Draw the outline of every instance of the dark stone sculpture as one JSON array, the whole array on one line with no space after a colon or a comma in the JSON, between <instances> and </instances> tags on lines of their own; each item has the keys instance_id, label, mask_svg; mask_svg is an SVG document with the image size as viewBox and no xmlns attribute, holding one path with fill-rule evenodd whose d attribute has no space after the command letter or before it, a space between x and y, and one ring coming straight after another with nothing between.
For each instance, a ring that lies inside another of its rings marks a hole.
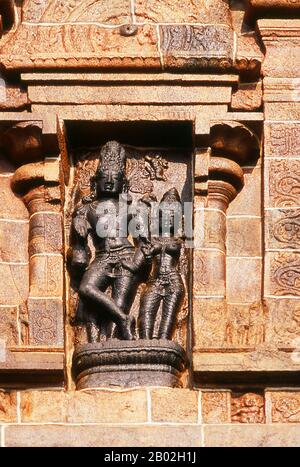
<instances>
[{"instance_id":1,"label":"dark stone sculpture","mask_svg":"<svg viewBox=\"0 0 300 467\"><path fill-rule=\"evenodd\" d=\"M77 323L83 323L87 330L87 344L76 347L73 359L73 369L78 388L94 387L113 384L130 386L141 384L150 384L178 386L180 375L186 364L185 352L178 344L171 342L177 315L183 303L185 292L185 287L179 271L179 262L183 244L183 240L175 221L177 209L182 219L180 196L175 188L168 191L162 198L159 211L157 235L150 236L151 203L157 199L152 195L146 195L138 201L134 211L127 208L133 203L127 191L125 148L113 141L107 143L101 150L99 167L91 181L95 190L92 196L83 200L83 204L74 211L72 226L72 248L71 271L80 278L78 291L80 299L76 319ZM139 340L135 340L135 319L129 314L139 287L142 282L147 283L140 302L138 325ZM134 237L134 244L129 241L128 226L134 219L137 233ZM91 237L95 250L95 258L90 262L91 254L88 243ZM158 334L154 336L154 329L159 318ZM158 312L162 303L161 316Z\"/></svg>"},{"instance_id":2,"label":"dark stone sculpture","mask_svg":"<svg viewBox=\"0 0 300 467\"><path fill-rule=\"evenodd\" d=\"M111 323L116 323L118 333L122 339L129 340L133 339L133 319L129 314L133 302L140 282L140 271L133 271L123 265L132 260L135 254L135 248L129 241L127 237L127 228L132 216L123 204L131 204L131 199L126 193L126 187L125 168L126 156L124 148L118 142L108 142L101 151L101 160L93 182L95 186L95 200L88 204L84 204L74 212L72 228L73 253L71 266L73 270L85 271L80 284L79 293L82 301L79 307L77 319L87 322L89 342L98 342L100 329L108 337L112 337L114 328ZM95 249L95 258L89 266L88 235L91 234ZM105 291L111 286L112 290L111 297ZM120 203L119 196L124 193Z\"/></svg>"},{"instance_id":3,"label":"dark stone sculpture","mask_svg":"<svg viewBox=\"0 0 300 467\"><path fill-rule=\"evenodd\" d=\"M159 213L159 237L151 240L151 254L154 260L153 271L141 300L139 316L139 334L141 339L153 339L153 334L155 322L160 305L162 301L162 315L159 327L158 338L171 340L176 322L176 317L183 303L185 292L184 284L178 268L183 241L181 237L176 234L175 229L175 218L177 210L181 211L181 200L177 191L174 187L164 195L161 201L161 207Z\"/></svg>"}]
</instances>

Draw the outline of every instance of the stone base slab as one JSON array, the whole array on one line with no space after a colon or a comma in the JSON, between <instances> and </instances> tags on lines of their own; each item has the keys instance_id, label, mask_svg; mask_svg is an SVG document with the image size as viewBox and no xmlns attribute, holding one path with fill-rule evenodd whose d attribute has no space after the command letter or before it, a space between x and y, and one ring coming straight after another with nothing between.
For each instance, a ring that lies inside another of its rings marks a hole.
<instances>
[{"instance_id":1,"label":"stone base slab","mask_svg":"<svg viewBox=\"0 0 300 467\"><path fill-rule=\"evenodd\" d=\"M243 447L300 447L300 425L252 425L245 426L233 425L215 425L205 426L201 425L195 426L188 425L176 426L135 426L131 425L121 426L102 426L90 424L90 425L15 425L6 426L2 432L2 446L9 447L131 447Z\"/></svg>"},{"instance_id":2,"label":"stone base slab","mask_svg":"<svg viewBox=\"0 0 300 467\"><path fill-rule=\"evenodd\" d=\"M171 341L163 340L156 340L122 341L113 339L104 343L94 344L88 344L77 348L73 357L73 370L76 381L77 389L96 388L116 386L126 387L145 386L165 386L176 387L180 386L180 377L187 365L187 361L184 350L177 344Z\"/></svg>"}]
</instances>

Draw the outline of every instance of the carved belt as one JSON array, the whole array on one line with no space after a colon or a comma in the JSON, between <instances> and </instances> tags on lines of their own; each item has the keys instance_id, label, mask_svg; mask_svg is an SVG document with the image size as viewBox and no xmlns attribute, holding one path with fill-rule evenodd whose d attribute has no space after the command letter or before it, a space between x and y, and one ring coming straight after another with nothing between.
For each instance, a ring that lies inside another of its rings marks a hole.
<instances>
[{"instance_id":1,"label":"carved belt","mask_svg":"<svg viewBox=\"0 0 300 467\"><path fill-rule=\"evenodd\" d=\"M174 281L180 280L180 277L177 272L172 272L174 273L163 273L159 274L157 278L151 278L148 283L154 284L159 289L159 293L163 296L165 296L165 292L164 288L166 287L170 287L174 291L175 286Z\"/></svg>"},{"instance_id":2,"label":"carved belt","mask_svg":"<svg viewBox=\"0 0 300 467\"><path fill-rule=\"evenodd\" d=\"M100 251L96 252L96 257L103 265L103 270L105 270L108 277L114 278L128 276L132 276L132 273L124 268L121 263L122 260L132 260L133 255L134 253L134 249L126 246L124 247L112 250L109 252L104 251Z\"/></svg>"}]
</instances>

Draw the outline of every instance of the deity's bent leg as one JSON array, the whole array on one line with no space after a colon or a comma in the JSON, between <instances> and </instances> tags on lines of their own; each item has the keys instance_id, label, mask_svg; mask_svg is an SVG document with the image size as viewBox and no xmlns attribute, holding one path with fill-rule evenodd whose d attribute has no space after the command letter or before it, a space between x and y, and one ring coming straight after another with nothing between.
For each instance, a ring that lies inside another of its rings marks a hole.
<instances>
[{"instance_id":1,"label":"deity's bent leg","mask_svg":"<svg viewBox=\"0 0 300 467\"><path fill-rule=\"evenodd\" d=\"M141 339L153 339L153 336L155 321L162 297L156 290L155 286L149 286L146 290L141 299L139 315L138 322L139 320L139 335Z\"/></svg>"},{"instance_id":2,"label":"deity's bent leg","mask_svg":"<svg viewBox=\"0 0 300 467\"><path fill-rule=\"evenodd\" d=\"M167 290L164 298L163 305L162 316L160 325L159 330L159 338L171 340L173 332L176 322L176 317L183 303L185 293L183 285L179 283L174 286L175 290L170 292Z\"/></svg>"},{"instance_id":3,"label":"deity's bent leg","mask_svg":"<svg viewBox=\"0 0 300 467\"><path fill-rule=\"evenodd\" d=\"M112 297L114 301L121 311L127 315L128 322L129 326L134 327L134 318L129 316L130 311L136 295L138 287L140 282L136 276L132 274L133 275L127 276L121 276L115 279L112 289Z\"/></svg>"},{"instance_id":4,"label":"deity's bent leg","mask_svg":"<svg viewBox=\"0 0 300 467\"><path fill-rule=\"evenodd\" d=\"M123 276L116 278L114 284L113 283L112 297L115 302L118 306L122 312L128 315L135 298L139 284L140 283L137 277L133 274L129 276Z\"/></svg>"},{"instance_id":5,"label":"deity's bent leg","mask_svg":"<svg viewBox=\"0 0 300 467\"><path fill-rule=\"evenodd\" d=\"M127 316L123 313L110 296L108 296L105 292L110 283L110 279L106 272L102 269L95 260L90 267L85 273L82 280L79 290L80 297L87 301L91 301L95 305L113 321L120 327L120 332L125 339L131 339L132 337L127 321Z\"/></svg>"}]
</instances>

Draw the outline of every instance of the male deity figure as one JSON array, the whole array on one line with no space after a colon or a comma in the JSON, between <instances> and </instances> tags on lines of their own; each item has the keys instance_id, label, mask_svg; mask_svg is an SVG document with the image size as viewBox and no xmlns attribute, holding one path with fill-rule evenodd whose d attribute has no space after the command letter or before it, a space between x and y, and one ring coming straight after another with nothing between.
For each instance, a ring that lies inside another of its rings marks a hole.
<instances>
[{"instance_id":1,"label":"male deity figure","mask_svg":"<svg viewBox=\"0 0 300 467\"><path fill-rule=\"evenodd\" d=\"M73 249L71 267L84 273L79 288L79 294L81 301L78 312L80 321L86 321L89 342L99 342L99 323L101 323L101 333L106 326L105 334L108 338L113 336L113 323L115 323L118 337L125 340L133 340L133 332L134 320L129 314L139 285L143 281L142 277L147 267L143 261L139 270L131 270L128 264L132 263L135 253L135 247L128 239L128 224L132 220L132 216L124 206L132 204L130 198L126 191L127 182L125 175L126 155L125 150L118 142L112 141L104 145L101 151L101 159L93 181L95 188L95 199L87 204L83 204L74 212L72 226L72 243ZM89 266L89 255L88 240L89 234L95 247L95 257ZM105 292L111 286L111 295ZM137 247L140 240L136 239Z\"/></svg>"}]
</instances>

